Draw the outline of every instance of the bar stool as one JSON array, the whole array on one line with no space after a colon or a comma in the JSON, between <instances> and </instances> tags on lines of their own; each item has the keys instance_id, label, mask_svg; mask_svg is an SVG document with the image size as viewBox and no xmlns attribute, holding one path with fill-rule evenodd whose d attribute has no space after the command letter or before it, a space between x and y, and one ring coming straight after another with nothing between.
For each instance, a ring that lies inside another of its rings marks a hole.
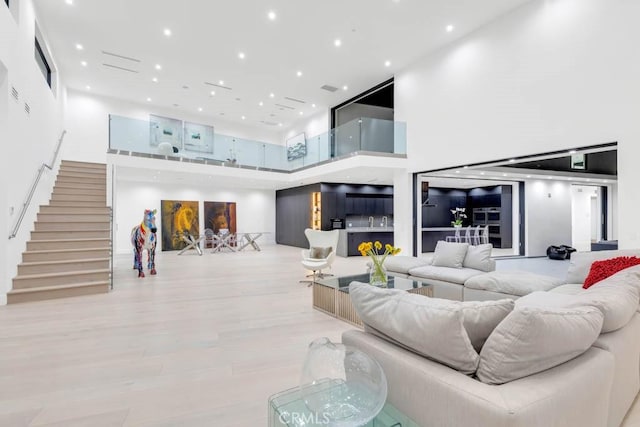
<instances>
[{"instance_id":1,"label":"bar stool","mask_svg":"<svg viewBox=\"0 0 640 427\"><path fill-rule=\"evenodd\" d=\"M481 243L481 226L479 225L475 227L474 232L472 236L472 239L471 244L474 245L480 245Z\"/></svg>"},{"instance_id":2,"label":"bar stool","mask_svg":"<svg viewBox=\"0 0 640 427\"><path fill-rule=\"evenodd\" d=\"M482 229L481 240L483 244L488 244L489 242L489 226L486 226Z\"/></svg>"},{"instance_id":3,"label":"bar stool","mask_svg":"<svg viewBox=\"0 0 640 427\"><path fill-rule=\"evenodd\" d=\"M453 236L446 236L445 239L446 242L455 242L460 243L461 241L460 227L456 227L455 230L455 232Z\"/></svg>"}]
</instances>

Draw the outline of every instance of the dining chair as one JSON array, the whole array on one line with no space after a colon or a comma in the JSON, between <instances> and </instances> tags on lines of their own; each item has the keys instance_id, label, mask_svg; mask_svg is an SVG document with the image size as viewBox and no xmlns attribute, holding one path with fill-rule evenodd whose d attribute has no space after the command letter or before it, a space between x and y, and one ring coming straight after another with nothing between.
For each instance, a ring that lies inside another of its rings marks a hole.
<instances>
[{"instance_id":1,"label":"dining chair","mask_svg":"<svg viewBox=\"0 0 640 427\"><path fill-rule=\"evenodd\" d=\"M481 228L483 228L479 225L474 228L474 230L471 242L472 245L480 245L481 243Z\"/></svg>"}]
</instances>

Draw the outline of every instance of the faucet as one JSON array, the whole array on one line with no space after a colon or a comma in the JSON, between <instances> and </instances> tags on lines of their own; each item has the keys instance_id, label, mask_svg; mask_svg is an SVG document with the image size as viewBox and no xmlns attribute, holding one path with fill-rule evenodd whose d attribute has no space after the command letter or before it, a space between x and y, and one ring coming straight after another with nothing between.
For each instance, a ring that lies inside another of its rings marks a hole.
<instances>
[{"instance_id":1,"label":"faucet","mask_svg":"<svg viewBox=\"0 0 640 427\"><path fill-rule=\"evenodd\" d=\"M373 228L374 226L374 218L373 216L369 216L369 228Z\"/></svg>"},{"instance_id":2,"label":"faucet","mask_svg":"<svg viewBox=\"0 0 640 427\"><path fill-rule=\"evenodd\" d=\"M388 226L388 218L387 216L383 216L382 219L384 229L385 228L389 227Z\"/></svg>"}]
</instances>

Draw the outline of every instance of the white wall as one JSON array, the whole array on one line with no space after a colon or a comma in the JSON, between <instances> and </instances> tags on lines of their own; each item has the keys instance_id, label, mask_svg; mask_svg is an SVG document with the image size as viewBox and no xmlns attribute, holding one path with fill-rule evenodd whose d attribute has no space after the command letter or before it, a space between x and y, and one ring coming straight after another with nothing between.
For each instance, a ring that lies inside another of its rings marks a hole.
<instances>
[{"instance_id":1,"label":"white wall","mask_svg":"<svg viewBox=\"0 0 640 427\"><path fill-rule=\"evenodd\" d=\"M18 216L21 207L34 180L39 166L44 162L50 162L58 139L62 130L65 94L59 73L53 75L53 92L48 86L34 59L36 18L32 0L13 2L14 14L10 13L4 3L0 4L0 62L6 70L6 78L0 70L0 134L3 145L2 160L0 164L0 180L3 184L0 189L0 228L6 239ZM11 279L16 275L16 267L30 235L39 205L48 201L52 189L56 171L54 167L54 171L47 171L44 175L16 238L6 241L0 254L0 303L4 303L4 295L11 287ZM19 91L19 100L15 101L10 92L13 86ZM50 63L52 70L56 68L55 55ZM25 113L25 103L29 104L31 110L30 114Z\"/></svg>"},{"instance_id":2,"label":"white wall","mask_svg":"<svg viewBox=\"0 0 640 427\"><path fill-rule=\"evenodd\" d=\"M422 59L398 74L395 81L395 120L408 122L408 154L413 172L615 141L619 143L619 233L621 247L640 247L640 231L637 227L636 213L640 210L640 199L636 196L640 173L635 161L640 155L640 123L636 117L640 107L640 58L637 51L640 29L636 22L640 12L640 1L574 0L540 1L531 2L463 38L450 47Z\"/></svg>"},{"instance_id":3,"label":"white wall","mask_svg":"<svg viewBox=\"0 0 640 427\"><path fill-rule=\"evenodd\" d=\"M188 114L180 109L168 109L146 104L138 104L103 96L73 90L69 90L67 106L65 113L65 124L68 131L68 140L63 154L65 159L99 162L104 163L109 145L109 115L117 115L139 120L149 121L149 115L153 114L214 126L215 133L269 143L283 145L279 131L258 127L244 126L234 123L212 118L206 115Z\"/></svg>"},{"instance_id":4,"label":"white wall","mask_svg":"<svg viewBox=\"0 0 640 427\"><path fill-rule=\"evenodd\" d=\"M327 109L319 112L311 116L306 120L300 121L295 124L291 127L283 132L280 137L283 145L286 140L299 134L304 132L307 139L321 135L329 131L330 124L329 115L329 110Z\"/></svg>"},{"instance_id":5,"label":"white wall","mask_svg":"<svg viewBox=\"0 0 640 427\"><path fill-rule=\"evenodd\" d=\"M526 213L525 226L526 256L546 256L546 250L548 246L565 244L570 245L572 240L572 213L570 184L565 182L548 180L525 181L525 207Z\"/></svg>"},{"instance_id":6,"label":"white wall","mask_svg":"<svg viewBox=\"0 0 640 427\"><path fill-rule=\"evenodd\" d=\"M116 194L114 210L114 250L118 253L128 253L132 251L130 240L131 229L142 221L143 214L145 209L157 209L158 240L162 239L161 231L160 200L178 200L199 201L200 231L204 232L203 201L236 202L237 216L237 232L268 232L258 240L259 244L275 244L275 190L250 190L231 188L218 188L214 185L187 185L160 183L149 183L118 180L116 184Z\"/></svg>"}]
</instances>

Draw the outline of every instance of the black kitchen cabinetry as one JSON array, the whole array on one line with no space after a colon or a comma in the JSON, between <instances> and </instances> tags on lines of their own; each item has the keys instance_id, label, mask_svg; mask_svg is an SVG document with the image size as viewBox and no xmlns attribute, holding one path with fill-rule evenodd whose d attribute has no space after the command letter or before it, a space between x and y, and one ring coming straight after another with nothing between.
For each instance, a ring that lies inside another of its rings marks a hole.
<instances>
[{"instance_id":1,"label":"black kitchen cabinetry","mask_svg":"<svg viewBox=\"0 0 640 427\"><path fill-rule=\"evenodd\" d=\"M393 245L394 241L394 232L374 232L358 232L348 233L348 256L353 256L360 255L357 249L360 243L365 242L373 242L378 241L382 243L383 247L387 244Z\"/></svg>"}]
</instances>

